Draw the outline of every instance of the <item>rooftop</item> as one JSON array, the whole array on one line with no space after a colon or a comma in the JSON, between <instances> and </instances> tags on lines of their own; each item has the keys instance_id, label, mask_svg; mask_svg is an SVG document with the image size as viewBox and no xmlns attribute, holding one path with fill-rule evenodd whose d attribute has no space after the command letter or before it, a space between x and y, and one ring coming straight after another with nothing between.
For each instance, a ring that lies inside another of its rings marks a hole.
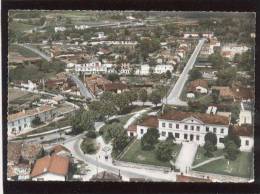
<instances>
[{"instance_id":1,"label":"rooftop","mask_svg":"<svg viewBox=\"0 0 260 194\"><path fill-rule=\"evenodd\" d=\"M193 117L201 121L206 124L226 125L229 125L229 118L224 116L216 115L211 115L204 113L189 112L171 111L173 112L169 112L160 116L159 119L168 120L182 121L183 120L190 117Z\"/></svg>"},{"instance_id":2,"label":"rooftop","mask_svg":"<svg viewBox=\"0 0 260 194\"><path fill-rule=\"evenodd\" d=\"M196 91L196 87L200 86L204 88L208 88L208 81L206 80L200 79L196 79L198 80L191 81L188 86L187 89L189 91Z\"/></svg>"},{"instance_id":3,"label":"rooftop","mask_svg":"<svg viewBox=\"0 0 260 194\"><path fill-rule=\"evenodd\" d=\"M237 135L239 136L243 136L252 137L253 135L253 126L248 124L244 124L240 126L237 125L232 128L232 132Z\"/></svg>"},{"instance_id":4,"label":"rooftop","mask_svg":"<svg viewBox=\"0 0 260 194\"><path fill-rule=\"evenodd\" d=\"M55 107L50 106L46 105L39 107L33 109L27 110L22 111L14 114L8 115L8 119L9 123L11 121L15 121L15 120L30 116L36 115L40 113L49 111L55 108Z\"/></svg>"},{"instance_id":5,"label":"rooftop","mask_svg":"<svg viewBox=\"0 0 260 194\"><path fill-rule=\"evenodd\" d=\"M69 164L69 159L66 157L65 157L54 155L50 156L48 155L44 157L37 160L35 164L31 173L31 177L35 177L41 175L45 173L51 173L63 176L65 176L68 174Z\"/></svg>"},{"instance_id":6,"label":"rooftop","mask_svg":"<svg viewBox=\"0 0 260 194\"><path fill-rule=\"evenodd\" d=\"M159 120L158 122L158 117L153 115L150 115L146 117L139 122L138 125L143 126L147 126L153 128L157 128L158 126L158 124Z\"/></svg>"},{"instance_id":7,"label":"rooftop","mask_svg":"<svg viewBox=\"0 0 260 194\"><path fill-rule=\"evenodd\" d=\"M122 180L122 176L121 178L120 174L116 174L105 171L103 171L95 175L93 175L93 177L89 180L92 181L99 181L108 182L106 181L110 182L112 181L115 182L121 182Z\"/></svg>"}]
</instances>

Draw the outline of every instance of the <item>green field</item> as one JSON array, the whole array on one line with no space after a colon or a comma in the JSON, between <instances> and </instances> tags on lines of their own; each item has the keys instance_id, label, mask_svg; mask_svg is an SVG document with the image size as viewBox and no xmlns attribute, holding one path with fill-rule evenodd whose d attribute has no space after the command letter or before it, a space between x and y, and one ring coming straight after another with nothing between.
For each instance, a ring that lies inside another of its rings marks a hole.
<instances>
[{"instance_id":1,"label":"green field","mask_svg":"<svg viewBox=\"0 0 260 194\"><path fill-rule=\"evenodd\" d=\"M155 150L147 151L142 150L141 147L141 142L140 140L136 140L131 144L129 149L128 150L123 156L120 160L128 162L138 163L143 164L153 165L160 166L169 167L171 166L169 161L165 162L163 162L157 159L155 154ZM181 148L181 145L174 145L174 151L176 154L176 158Z\"/></svg>"},{"instance_id":2,"label":"green field","mask_svg":"<svg viewBox=\"0 0 260 194\"><path fill-rule=\"evenodd\" d=\"M16 52L21 54L22 56L27 57L38 57L40 56L35 53L31 51L30 50L18 45L10 45L8 48L8 52Z\"/></svg>"},{"instance_id":3,"label":"green field","mask_svg":"<svg viewBox=\"0 0 260 194\"><path fill-rule=\"evenodd\" d=\"M198 147L197 154L196 152L195 158L193 164L193 166L205 161L210 159L212 159L204 155L205 151L206 152L204 148L202 147ZM223 150L221 149L216 150L214 153L213 151L214 156L212 157L218 157L224 155Z\"/></svg>"},{"instance_id":4,"label":"green field","mask_svg":"<svg viewBox=\"0 0 260 194\"><path fill-rule=\"evenodd\" d=\"M253 160L252 153L245 152L241 152L238 156L238 158L234 161L230 161L228 166L228 161L227 159L223 159L217 160L199 167L194 169L196 171L212 173L219 174L248 178L252 177L253 162L251 161Z\"/></svg>"},{"instance_id":5,"label":"green field","mask_svg":"<svg viewBox=\"0 0 260 194\"><path fill-rule=\"evenodd\" d=\"M8 27L13 30L22 32L23 31L30 30L34 28L35 26L19 22L14 21L10 23Z\"/></svg>"}]
</instances>

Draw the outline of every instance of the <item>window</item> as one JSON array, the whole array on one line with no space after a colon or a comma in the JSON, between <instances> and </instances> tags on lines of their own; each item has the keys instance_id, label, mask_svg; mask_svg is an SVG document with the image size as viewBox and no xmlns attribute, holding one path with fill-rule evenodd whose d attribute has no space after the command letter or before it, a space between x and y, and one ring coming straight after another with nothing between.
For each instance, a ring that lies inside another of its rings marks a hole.
<instances>
[{"instance_id":1,"label":"window","mask_svg":"<svg viewBox=\"0 0 260 194\"><path fill-rule=\"evenodd\" d=\"M245 143L246 146L250 145L249 144L249 140L246 140Z\"/></svg>"},{"instance_id":2,"label":"window","mask_svg":"<svg viewBox=\"0 0 260 194\"><path fill-rule=\"evenodd\" d=\"M200 126L198 126L196 127L197 131L200 131Z\"/></svg>"},{"instance_id":3,"label":"window","mask_svg":"<svg viewBox=\"0 0 260 194\"><path fill-rule=\"evenodd\" d=\"M14 122L12 122L12 126L14 126Z\"/></svg>"},{"instance_id":4,"label":"window","mask_svg":"<svg viewBox=\"0 0 260 194\"><path fill-rule=\"evenodd\" d=\"M213 128L213 133L216 133L216 128Z\"/></svg>"},{"instance_id":5,"label":"window","mask_svg":"<svg viewBox=\"0 0 260 194\"><path fill-rule=\"evenodd\" d=\"M187 131L188 127L186 124L184 127Z\"/></svg>"},{"instance_id":6,"label":"window","mask_svg":"<svg viewBox=\"0 0 260 194\"><path fill-rule=\"evenodd\" d=\"M162 123L162 127L165 127L165 123Z\"/></svg>"},{"instance_id":7,"label":"window","mask_svg":"<svg viewBox=\"0 0 260 194\"><path fill-rule=\"evenodd\" d=\"M188 137L188 135L186 134L184 134L184 139L187 139Z\"/></svg>"},{"instance_id":8,"label":"window","mask_svg":"<svg viewBox=\"0 0 260 194\"><path fill-rule=\"evenodd\" d=\"M209 127L206 127L206 132L209 132Z\"/></svg>"},{"instance_id":9,"label":"window","mask_svg":"<svg viewBox=\"0 0 260 194\"><path fill-rule=\"evenodd\" d=\"M164 137L165 137L166 133L165 131L162 131L161 135Z\"/></svg>"},{"instance_id":10,"label":"window","mask_svg":"<svg viewBox=\"0 0 260 194\"><path fill-rule=\"evenodd\" d=\"M20 120L18 120L18 124L20 124Z\"/></svg>"},{"instance_id":11,"label":"window","mask_svg":"<svg viewBox=\"0 0 260 194\"><path fill-rule=\"evenodd\" d=\"M191 130L194 130L194 126L191 126Z\"/></svg>"},{"instance_id":12,"label":"window","mask_svg":"<svg viewBox=\"0 0 260 194\"><path fill-rule=\"evenodd\" d=\"M222 127L221 132L222 133L224 133L224 129Z\"/></svg>"},{"instance_id":13,"label":"window","mask_svg":"<svg viewBox=\"0 0 260 194\"><path fill-rule=\"evenodd\" d=\"M219 138L219 142L222 143L224 143L224 138Z\"/></svg>"},{"instance_id":14,"label":"window","mask_svg":"<svg viewBox=\"0 0 260 194\"><path fill-rule=\"evenodd\" d=\"M24 122L26 122L26 118L25 117Z\"/></svg>"},{"instance_id":15,"label":"window","mask_svg":"<svg viewBox=\"0 0 260 194\"><path fill-rule=\"evenodd\" d=\"M175 138L179 138L180 134L179 133L175 133Z\"/></svg>"},{"instance_id":16,"label":"window","mask_svg":"<svg viewBox=\"0 0 260 194\"><path fill-rule=\"evenodd\" d=\"M172 123L169 123L169 128L172 128Z\"/></svg>"},{"instance_id":17,"label":"window","mask_svg":"<svg viewBox=\"0 0 260 194\"><path fill-rule=\"evenodd\" d=\"M199 142L200 137L198 134L196 137L197 142L198 140Z\"/></svg>"},{"instance_id":18,"label":"window","mask_svg":"<svg viewBox=\"0 0 260 194\"><path fill-rule=\"evenodd\" d=\"M179 129L179 124L176 124L176 129Z\"/></svg>"},{"instance_id":19,"label":"window","mask_svg":"<svg viewBox=\"0 0 260 194\"><path fill-rule=\"evenodd\" d=\"M20 127L22 126L19 126L19 130L20 132L22 128Z\"/></svg>"},{"instance_id":20,"label":"window","mask_svg":"<svg viewBox=\"0 0 260 194\"><path fill-rule=\"evenodd\" d=\"M141 129L141 134L143 134L143 129Z\"/></svg>"},{"instance_id":21,"label":"window","mask_svg":"<svg viewBox=\"0 0 260 194\"><path fill-rule=\"evenodd\" d=\"M28 127L27 126L27 124L24 124L24 128Z\"/></svg>"}]
</instances>

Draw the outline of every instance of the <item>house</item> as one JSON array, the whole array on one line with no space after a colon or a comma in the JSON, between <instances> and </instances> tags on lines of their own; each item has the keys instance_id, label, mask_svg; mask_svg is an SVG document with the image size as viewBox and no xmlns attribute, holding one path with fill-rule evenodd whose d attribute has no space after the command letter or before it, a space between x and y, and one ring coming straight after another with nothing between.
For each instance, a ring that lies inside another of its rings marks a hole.
<instances>
[{"instance_id":1,"label":"house","mask_svg":"<svg viewBox=\"0 0 260 194\"><path fill-rule=\"evenodd\" d=\"M49 156L51 155L44 156L44 157L37 160L32 170L31 175L31 179L34 181L63 181L67 180L67 178L69 170L69 158L60 156L54 154L54 155Z\"/></svg>"},{"instance_id":2,"label":"house","mask_svg":"<svg viewBox=\"0 0 260 194\"><path fill-rule=\"evenodd\" d=\"M37 158L42 156L44 152L43 147L41 144L37 144L27 143L26 144L22 144L21 154L23 161L27 161L30 164L34 163Z\"/></svg>"},{"instance_id":3,"label":"house","mask_svg":"<svg viewBox=\"0 0 260 194\"><path fill-rule=\"evenodd\" d=\"M43 105L43 106L35 108L28 110L24 110L20 112L8 115L8 135L16 135L22 132L27 129L30 129L31 127L31 123L34 118L39 117L42 122L44 122L49 121L53 119L55 115L55 107L46 105Z\"/></svg>"},{"instance_id":4,"label":"house","mask_svg":"<svg viewBox=\"0 0 260 194\"><path fill-rule=\"evenodd\" d=\"M243 124L250 124L254 123L252 121L252 116L253 104L249 102L242 102L240 103L241 105L241 109L239 115L239 126L241 126Z\"/></svg>"},{"instance_id":5,"label":"house","mask_svg":"<svg viewBox=\"0 0 260 194\"><path fill-rule=\"evenodd\" d=\"M28 83L21 83L22 90L24 88L26 90L31 92L37 89L37 84L32 82L33 81L28 80Z\"/></svg>"},{"instance_id":6,"label":"house","mask_svg":"<svg viewBox=\"0 0 260 194\"><path fill-rule=\"evenodd\" d=\"M56 155L66 157L71 157L71 153L67 148L62 145L56 145L50 149L50 155Z\"/></svg>"},{"instance_id":7,"label":"house","mask_svg":"<svg viewBox=\"0 0 260 194\"><path fill-rule=\"evenodd\" d=\"M232 90L234 100L241 101L241 100L245 101L249 101L253 100L255 96L254 93L254 89L252 88L250 88L242 86L237 86L233 85L231 89L231 92Z\"/></svg>"},{"instance_id":8,"label":"house","mask_svg":"<svg viewBox=\"0 0 260 194\"><path fill-rule=\"evenodd\" d=\"M206 80L201 79L197 79L197 80L192 81L188 84L187 89L188 92L197 93L203 94L207 94L208 92L208 81Z\"/></svg>"},{"instance_id":9,"label":"house","mask_svg":"<svg viewBox=\"0 0 260 194\"><path fill-rule=\"evenodd\" d=\"M91 91L94 95L96 95L102 92L103 92L104 86L106 84L110 84L113 82L109 80L108 80L102 76L100 75L93 75L90 77L86 77L85 75L85 82L87 86Z\"/></svg>"},{"instance_id":10,"label":"house","mask_svg":"<svg viewBox=\"0 0 260 194\"><path fill-rule=\"evenodd\" d=\"M137 125L131 124L133 125L130 125L127 129L127 135L130 137L137 136Z\"/></svg>"},{"instance_id":11,"label":"house","mask_svg":"<svg viewBox=\"0 0 260 194\"><path fill-rule=\"evenodd\" d=\"M212 38L214 37L214 33L212 32L204 32L203 34L202 32L202 37L211 39Z\"/></svg>"},{"instance_id":12,"label":"house","mask_svg":"<svg viewBox=\"0 0 260 194\"><path fill-rule=\"evenodd\" d=\"M153 115L150 115L144 118L140 121L138 123L136 129L137 127L137 139L141 139L144 134L146 133L148 128L158 128L158 117Z\"/></svg>"},{"instance_id":13,"label":"house","mask_svg":"<svg viewBox=\"0 0 260 194\"><path fill-rule=\"evenodd\" d=\"M146 64L145 65L141 65L139 70L138 68L135 73L137 75L149 75L150 73L150 66Z\"/></svg>"},{"instance_id":14,"label":"house","mask_svg":"<svg viewBox=\"0 0 260 194\"><path fill-rule=\"evenodd\" d=\"M123 63L119 66L121 67L120 72L120 74L127 75L131 74L130 73L131 68L130 70L130 64L128 63Z\"/></svg>"},{"instance_id":15,"label":"house","mask_svg":"<svg viewBox=\"0 0 260 194\"><path fill-rule=\"evenodd\" d=\"M56 33L60 31L62 32L66 30L66 27L61 26L59 27L54 27L55 34Z\"/></svg>"},{"instance_id":16,"label":"house","mask_svg":"<svg viewBox=\"0 0 260 194\"><path fill-rule=\"evenodd\" d=\"M91 61L93 62L82 64L75 64L75 70L77 73L82 72L88 75L95 74L106 74L107 72L107 67L104 63L103 65L100 61Z\"/></svg>"},{"instance_id":17,"label":"house","mask_svg":"<svg viewBox=\"0 0 260 194\"><path fill-rule=\"evenodd\" d=\"M121 93L127 90L128 90L128 86L127 85L120 82L115 82L111 83L108 83L104 85L104 91L108 91L116 93Z\"/></svg>"},{"instance_id":18,"label":"house","mask_svg":"<svg viewBox=\"0 0 260 194\"><path fill-rule=\"evenodd\" d=\"M237 135L239 136L241 141L241 145L239 149L242 151L244 151L248 152L252 151L252 150L254 146L253 127L253 126L248 124L245 124L241 125L237 125L232 128L232 133Z\"/></svg>"},{"instance_id":19,"label":"house","mask_svg":"<svg viewBox=\"0 0 260 194\"><path fill-rule=\"evenodd\" d=\"M166 71L170 71L172 74L173 68L173 66L171 65L156 65L154 71L155 74L162 74L168 72Z\"/></svg>"},{"instance_id":20,"label":"house","mask_svg":"<svg viewBox=\"0 0 260 194\"><path fill-rule=\"evenodd\" d=\"M84 30L89 28L89 26L87 25L76 25L73 27L77 30Z\"/></svg>"},{"instance_id":21,"label":"house","mask_svg":"<svg viewBox=\"0 0 260 194\"><path fill-rule=\"evenodd\" d=\"M224 146L223 142L224 138L228 133L228 129L230 122L230 118L222 116L216 115L209 115L205 113L184 112L178 111L172 111L166 113L156 118L156 115L152 120L140 125L137 125L137 138L140 139L147 131L147 130L151 125L155 128L156 124L160 134L159 140L165 140L171 133L175 138L175 142L179 144L185 141L191 141L196 143L199 145L203 146L205 142L204 137L208 132L212 132L216 134L217 138L217 148L223 148Z\"/></svg>"},{"instance_id":22,"label":"house","mask_svg":"<svg viewBox=\"0 0 260 194\"><path fill-rule=\"evenodd\" d=\"M200 34L196 33L187 32L183 34L183 38L187 39L188 38L197 38L200 36L198 35Z\"/></svg>"},{"instance_id":23,"label":"house","mask_svg":"<svg viewBox=\"0 0 260 194\"><path fill-rule=\"evenodd\" d=\"M122 177L119 172L118 176L117 174L105 171L101 171L103 172L100 172L92 176L92 179L91 177L90 181L99 182L122 182Z\"/></svg>"},{"instance_id":24,"label":"house","mask_svg":"<svg viewBox=\"0 0 260 194\"><path fill-rule=\"evenodd\" d=\"M233 59L236 53L237 54L242 54L244 52L248 51L249 49L250 48L244 45L232 44L226 44L224 45L223 45L221 49L221 53L222 53L224 57L231 59Z\"/></svg>"},{"instance_id":25,"label":"house","mask_svg":"<svg viewBox=\"0 0 260 194\"><path fill-rule=\"evenodd\" d=\"M218 90L219 92L219 97L220 97L226 100L233 100L233 93L230 87L224 86L213 86L212 85L211 90Z\"/></svg>"}]
</instances>

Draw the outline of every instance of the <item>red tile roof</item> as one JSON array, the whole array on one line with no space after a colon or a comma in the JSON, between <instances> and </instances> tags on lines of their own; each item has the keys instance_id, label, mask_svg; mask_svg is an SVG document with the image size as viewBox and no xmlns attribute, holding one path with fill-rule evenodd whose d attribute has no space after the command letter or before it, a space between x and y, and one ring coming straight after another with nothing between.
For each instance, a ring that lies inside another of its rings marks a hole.
<instances>
[{"instance_id":1,"label":"red tile roof","mask_svg":"<svg viewBox=\"0 0 260 194\"><path fill-rule=\"evenodd\" d=\"M128 131L136 132L137 130L137 125L132 124L132 125L129 126L127 130Z\"/></svg>"},{"instance_id":2,"label":"red tile roof","mask_svg":"<svg viewBox=\"0 0 260 194\"><path fill-rule=\"evenodd\" d=\"M51 173L59 175L65 176L68 174L69 164L69 160L68 158L56 155L53 155L51 156L48 155L44 157L37 160L32 171L31 176L31 177L35 177L41 175L45 173Z\"/></svg>"},{"instance_id":3,"label":"red tile roof","mask_svg":"<svg viewBox=\"0 0 260 194\"><path fill-rule=\"evenodd\" d=\"M198 80L191 81L187 87L187 90L190 91L196 91L196 87L200 86L207 89L208 87L208 81L206 80L200 79L196 79Z\"/></svg>"},{"instance_id":4,"label":"red tile roof","mask_svg":"<svg viewBox=\"0 0 260 194\"><path fill-rule=\"evenodd\" d=\"M189 176L180 175L176 175L176 182L212 182L210 179L206 179L200 178Z\"/></svg>"},{"instance_id":5,"label":"red tile roof","mask_svg":"<svg viewBox=\"0 0 260 194\"><path fill-rule=\"evenodd\" d=\"M138 124L138 125L143 126L145 126L153 128L158 128L158 125L159 121L157 116L149 115L151 116L148 116L141 120Z\"/></svg>"},{"instance_id":6,"label":"red tile roof","mask_svg":"<svg viewBox=\"0 0 260 194\"><path fill-rule=\"evenodd\" d=\"M233 127L232 129L232 133L237 135L239 136L243 136L252 137L253 135L253 126L248 124L244 124L240 126L237 126L239 125Z\"/></svg>"},{"instance_id":7,"label":"red tile roof","mask_svg":"<svg viewBox=\"0 0 260 194\"><path fill-rule=\"evenodd\" d=\"M204 113L187 112L173 111L160 116L159 119L170 120L180 121L184 120L184 119L189 117L193 117L203 122L203 123L210 124L228 125L229 125L229 118L224 116L216 115L211 115Z\"/></svg>"},{"instance_id":8,"label":"red tile roof","mask_svg":"<svg viewBox=\"0 0 260 194\"><path fill-rule=\"evenodd\" d=\"M108 83L104 85L104 90L106 91L110 91L121 90L126 89L129 87L127 85L119 82L115 82L117 83Z\"/></svg>"}]
</instances>

